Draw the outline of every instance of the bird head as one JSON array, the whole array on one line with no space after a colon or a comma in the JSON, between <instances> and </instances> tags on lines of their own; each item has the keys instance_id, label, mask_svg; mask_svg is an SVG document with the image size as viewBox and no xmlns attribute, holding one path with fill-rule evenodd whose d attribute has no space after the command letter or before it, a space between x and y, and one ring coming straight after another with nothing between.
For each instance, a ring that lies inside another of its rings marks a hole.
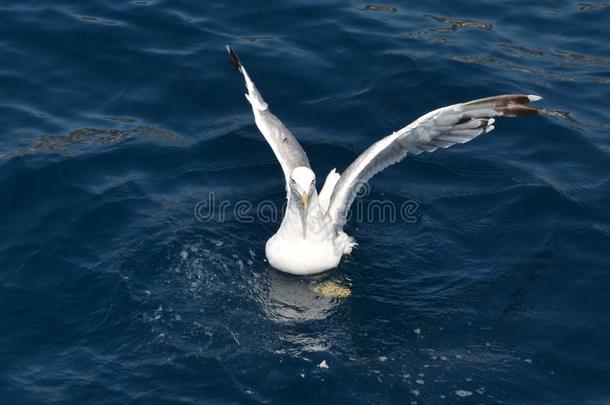
<instances>
[{"instance_id":1,"label":"bird head","mask_svg":"<svg viewBox=\"0 0 610 405\"><path fill-rule=\"evenodd\" d=\"M305 211L307 211L307 207L311 196L315 189L315 175L312 170L306 167L297 167L291 172L290 176L289 185L291 192L296 199L301 202Z\"/></svg>"}]
</instances>

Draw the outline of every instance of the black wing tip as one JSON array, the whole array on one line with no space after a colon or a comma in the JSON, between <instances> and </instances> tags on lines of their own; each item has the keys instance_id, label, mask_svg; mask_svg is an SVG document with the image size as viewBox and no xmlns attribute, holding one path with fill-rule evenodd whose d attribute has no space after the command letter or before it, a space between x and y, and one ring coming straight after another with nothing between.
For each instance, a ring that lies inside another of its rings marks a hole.
<instances>
[{"instance_id":1,"label":"black wing tip","mask_svg":"<svg viewBox=\"0 0 610 405\"><path fill-rule=\"evenodd\" d=\"M234 67L236 70L240 71L242 66L240 61L237 55L233 49L228 45L224 46L229 54L229 61L230 65Z\"/></svg>"},{"instance_id":2,"label":"black wing tip","mask_svg":"<svg viewBox=\"0 0 610 405\"><path fill-rule=\"evenodd\" d=\"M505 111L505 115L511 117L525 116L530 115L534 115L538 114L540 110L538 107L530 105L530 103L538 101L542 99L542 97L537 95L519 95L508 101L510 102L506 105L502 107L506 109Z\"/></svg>"},{"instance_id":3,"label":"black wing tip","mask_svg":"<svg viewBox=\"0 0 610 405\"><path fill-rule=\"evenodd\" d=\"M492 108L501 113L506 117L515 117L531 115L535 115L539 113L540 109L529 104L540 100L543 98L537 95L517 94L505 94L472 101L467 103L466 104L472 107L488 105L491 104Z\"/></svg>"}]
</instances>

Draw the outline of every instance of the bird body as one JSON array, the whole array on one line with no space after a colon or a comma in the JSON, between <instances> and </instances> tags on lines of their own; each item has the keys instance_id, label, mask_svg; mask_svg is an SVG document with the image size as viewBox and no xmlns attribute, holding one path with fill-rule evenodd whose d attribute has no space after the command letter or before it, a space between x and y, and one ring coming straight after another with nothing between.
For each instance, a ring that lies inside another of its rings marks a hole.
<instances>
[{"instance_id":1,"label":"bird body","mask_svg":"<svg viewBox=\"0 0 610 405\"><path fill-rule=\"evenodd\" d=\"M266 243L266 255L269 262L274 268L289 273L302 275L319 273L338 266L342 255L353 246L353 239L348 236L338 227L330 221L327 212L328 203L324 206L315 188L315 176L309 168L298 167L293 170L291 178L299 189L307 190L307 202L304 206L299 194L289 193L285 214L279 229ZM319 194L330 194L337 180L332 171ZM308 189L313 179L313 187Z\"/></svg>"},{"instance_id":2,"label":"bird body","mask_svg":"<svg viewBox=\"0 0 610 405\"><path fill-rule=\"evenodd\" d=\"M379 140L366 150L341 174L334 169L329 173L319 195L316 189L316 179L305 153L295 137L270 110L235 53L228 45L229 62L243 75L247 90L246 97L251 105L256 124L271 147L283 170L285 178L287 206L280 228L267 242L265 252L270 265L283 272L301 275L315 274L337 267L343 255L349 254L356 245L355 240L343 231L349 209L360 187L373 176L387 167L402 160L407 154L418 154L467 142L494 129L495 117L513 117L537 114L538 109L527 105L532 101L539 101L539 96L519 94L501 95L448 106L430 112L403 128Z\"/></svg>"}]
</instances>

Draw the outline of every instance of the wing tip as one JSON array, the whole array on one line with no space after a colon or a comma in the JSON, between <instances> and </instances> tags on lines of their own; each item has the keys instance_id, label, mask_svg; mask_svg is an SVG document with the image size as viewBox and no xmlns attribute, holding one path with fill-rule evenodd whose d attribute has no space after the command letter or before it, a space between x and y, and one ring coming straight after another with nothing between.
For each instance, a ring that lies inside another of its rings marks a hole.
<instances>
[{"instance_id":1,"label":"wing tip","mask_svg":"<svg viewBox=\"0 0 610 405\"><path fill-rule=\"evenodd\" d=\"M530 95L520 94L518 95L509 95L506 97L501 97L501 101L495 106L495 110L501 113L501 115L508 117L517 117L531 115L535 115L539 113L540 109L537 107L529 105L532 102L536 102L542 99L542 97L538 95Z\"/></svg>"},{"instance_id":2,"label":"wing tip","mask_svg":"<svg viewBox=\"0 0 610 405\"><path fill-rule=\"evenodd\" d=\"M530 102L535 102L540 100L544 97L542 97L538 95L527 95L527 99L528 98Z\"/></svg>"},{"instance_id":3,"label":"wing tip","mask_svg":"<svg viewBox=\"0 0 610 405\"><path fill-rule=\"evenodd\" d=\"M242 65L236 53L229 45L225 45L225 49L226 49L229 55L229 64L235 68L237 70L241 72Z\"/></svg>"}]
</instances>

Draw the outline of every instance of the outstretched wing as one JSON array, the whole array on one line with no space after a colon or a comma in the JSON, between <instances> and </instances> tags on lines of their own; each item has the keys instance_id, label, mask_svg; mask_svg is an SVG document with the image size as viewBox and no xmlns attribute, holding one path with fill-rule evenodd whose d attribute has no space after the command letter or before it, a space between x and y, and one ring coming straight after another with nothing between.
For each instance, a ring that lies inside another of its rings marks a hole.
<instances>
[{"instance_id":1,"label":"outstretched wing","mask_svg":"<svg viewBox=\"0 0 610 405\"><path fill-rule=\"evenodd\" d=\"M375 143L357 158L342 174L333 192L328 212L335 224L343 227L350 207L360 187L373 176L387 167L401 160L408 154L419 154L423 152L431 152L439 148L447 148L453 145L467 142L494 129L494 117L500 116L513 117L537 114L538 109L527 105L532 101L541 100L540 96L515 94L513 95L501 95L448 106L429 112L412 123Z\"/></svg>"},{"instance_id":2,"label":"outstretched wing","mask_svg":"<svg viewBox=\"0 0 610 405\"><path fill-rule=\"evenodd\" d=\"M244 77L247 90L246 98L251 104L256 124L259 129L271 147L283 170L286 182L287 193L288 191L288 182L290 174L294 168L302 166L306 167L310 167L306 154L296 139L277 117L270 112L266 103L252 81L245 68L241 63L235 52L227 44L226 48L229 54L229 63L238 70Z\"/></svg>"}]
</instances>

